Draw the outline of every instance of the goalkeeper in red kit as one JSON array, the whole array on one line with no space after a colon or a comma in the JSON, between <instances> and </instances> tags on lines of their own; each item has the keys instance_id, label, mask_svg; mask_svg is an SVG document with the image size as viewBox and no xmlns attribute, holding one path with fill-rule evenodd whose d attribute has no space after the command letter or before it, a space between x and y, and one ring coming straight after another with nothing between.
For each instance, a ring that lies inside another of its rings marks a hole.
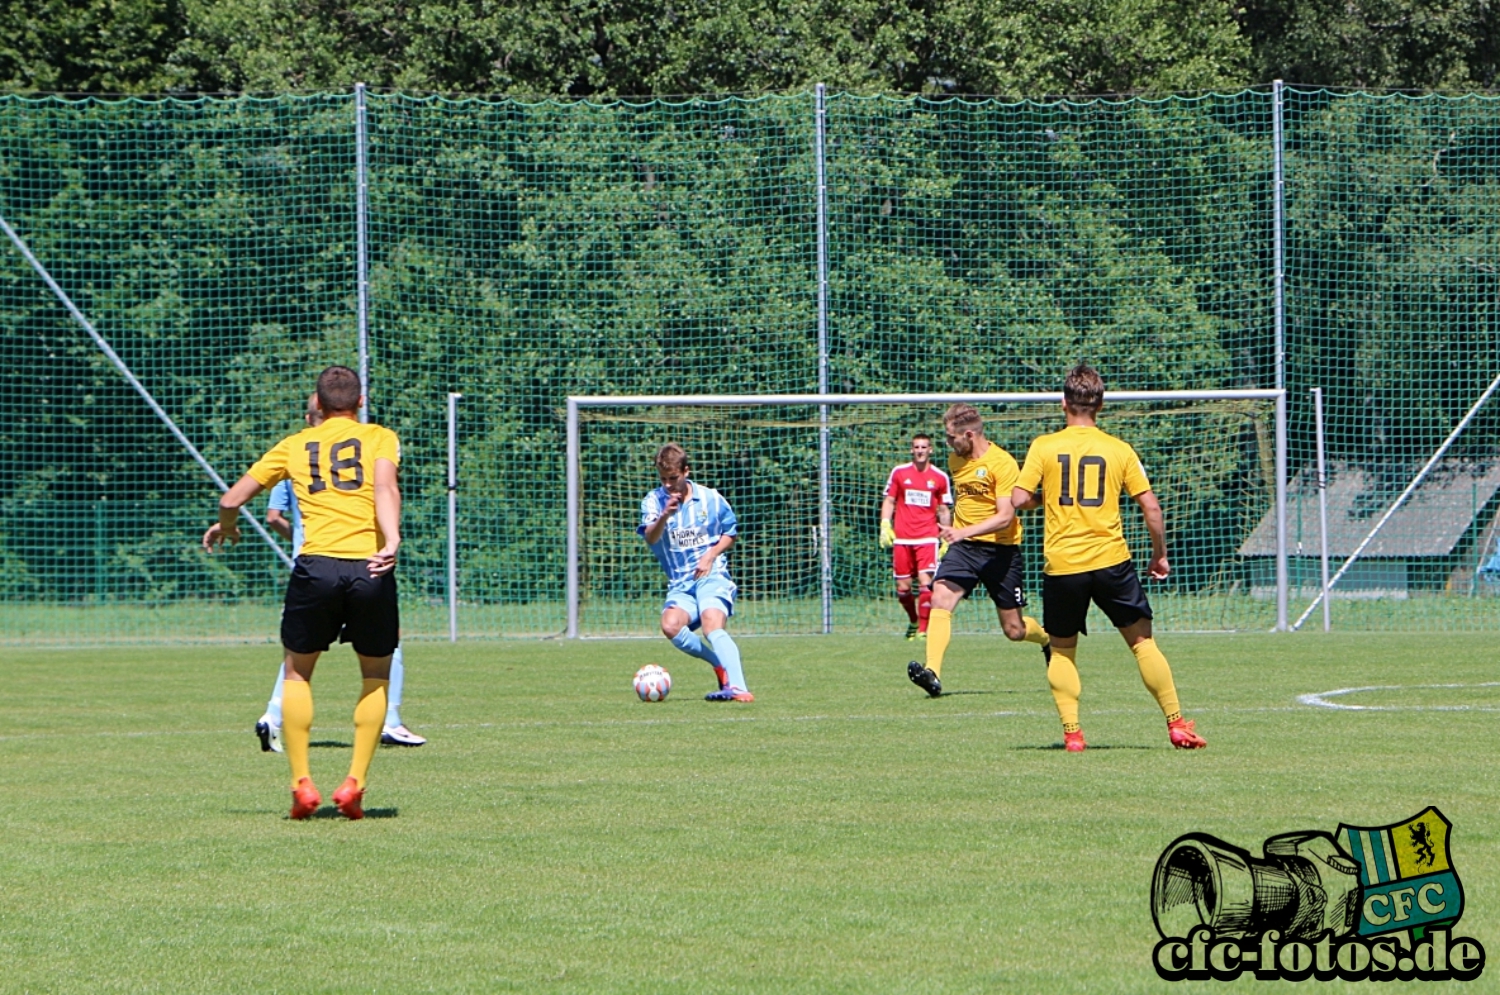
<instances>
[{"instance_id":1,"label":"goalkeeper in red kit","mask_svg":"<svg viewBox=\"0 0 1500 995\"><path fill-rule=\"evenodd\" d=\"M939 554L939 527L951 524L952 491L948 474L930 464L932 441L927 434L916 434L911 441L911 462L894 467L888 477L881 508L880 545L893 550L893 567L897 596L910 619L905 638L912 640L925 638L931 606L931 586ZM912 591L914 578L919 590Z\"/></svg>"}]
</instances>

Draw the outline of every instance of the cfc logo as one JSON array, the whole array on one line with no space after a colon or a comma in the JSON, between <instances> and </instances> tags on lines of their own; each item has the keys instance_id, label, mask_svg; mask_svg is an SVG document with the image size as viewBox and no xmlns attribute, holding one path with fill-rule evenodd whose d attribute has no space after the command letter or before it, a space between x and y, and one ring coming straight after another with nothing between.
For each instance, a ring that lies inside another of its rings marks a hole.
<instances>
[{"instance_id":1,"label":"cfc logo","mask_svg":"<svg viewBox=\"0 0 1500 995\"><path fill-rule=\"evenodd\" d=\"M1464 894L1448 851L1451 822L1432 806L1402 822L1372 829L1340 825L1334 836L1320 830L1282 834L1265 840L1262 858L1208 834L1190 833L1176 839L1160 856L1152 879L1152 916L1162 938L1153 951L1154 968L1163 980L1233 980L1248 971L1263 980L1472 980L1482 973L1486 954L1479 941L1452 933L1463 912Z\"/></svg>"}]
</instances>

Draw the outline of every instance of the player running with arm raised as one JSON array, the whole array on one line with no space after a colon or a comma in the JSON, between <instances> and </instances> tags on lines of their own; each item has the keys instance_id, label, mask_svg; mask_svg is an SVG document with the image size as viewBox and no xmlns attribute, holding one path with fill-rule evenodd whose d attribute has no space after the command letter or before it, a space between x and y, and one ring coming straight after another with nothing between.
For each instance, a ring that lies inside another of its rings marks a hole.
<instances>
[{"instance_id":1,"label":"player running with arm raised","mask_svg":"<svg viewBox=\"0 0 1500 995\"><path fill-rule=\"evenodd\" d=\"M356 418L362 399L358 376L346 366L325 369L317 381L317 405L325 421L284 439L269 451L219 500L219 519L202 537L206 550L239 539L238 510L264 488L292 479L307 534L286 591L281 627L286 676L283 693L283 744L291 767L293 820L314 815L322 800L309 774L309 741L314 712L310 683L318 658L336 639L353 644L364 680L354 715L354 750L348 777L332 797L336 806L347 818L360 819L368 769L378 743L386 710L390 659L400 637L395 568L400 542L401 499L397 479L401 447L394 432L375 424L360 424Z\"/></svg>"},{"instance_id":2,"label":"player running with arm raised","mask_svg":"<svg viewBox=\"0 0 1500 995\"><path fill-rule=\"evenodd\" d=\"M1142 680L1165 714L1172 746L1190 750L1208 745L1181 713L1170 666L1152 637L1152 613L1122 532L1119 494L1127 492L1142 510L1153 547L1147 570L1154 579L1166 579L1169 569L1163 516L1139 457L1127 443L1100 430L1095 421L1104 401L1104 383L1094 368L1082 363L1069 372L1064 383L1064 430L1037 438L1031 445L1012 496L1017 509L1045 506L1043 602L1045 627L1053 647L1047 675L1063 726L1065 750L1080 753L1086 746L1079 722L1080 679L1075 665L1079 633L1085 633L1089 602L1097 604L1121 634L1136 659Z\"/></svg>"},{"instance_id":3,"label":"player running with arm raised","mask_svg":"<svg viewBox=\"0 0 1500 995\"><path fill-rule=\"evenodd\" d=\"M745 681L738 648L724 627L732 612L737 589L729 574L726 553L737 537L737 520L728 502L717 491L689 480L690 461L682 447L672 442L660 448L654 462L661 484L642 499L639 531L670 580L660 620L661 632L681 651L710 663L718 679L719 689L704 696L708 701L754 701ZM701 628L702 638L693 630Z\"/></svg>"},{"instance_id":4,"label":"player running with arm raised","mask_svg":"<svg viewBox=\"0 0 1500 995\"><path fill-rule=\"evenodd\" d=\"M1011 492L1018 473L1015 460L1004 449L986 438L980 413L968 404L953 404L944 415L945 435L950 450L949 469L955 500L952 526L940 526L939 535L950 547L937 570L934 582L925 665L915 660L908 664L908 678L934 698L943 693L940 678L944 656L951 638L952 612L982 581L994 604L1007 639L1037 643L1047 654L1047 634L1035 619L1025 615L1024 563L1020 544L1023 532L1011 504Z\"/></svg>"},{"instance_id":5,"label":"player running with arm raised","mask_svg":"<svg viewBox=\"0 0 1500 995\"><path fill-rule=\"evenodd\" d=\"M894 467L888 476L880 513L880 545L892 549L894 578L898 600L908 615L907 641L926 637L931 607L932 582L940 545L939 528L951 524L952 495L948 475L930 464L931 437L920 432L911 439L911 462ZM913 593L913 577L918 581L918 593Z\"/></svg>"}]
</instances>

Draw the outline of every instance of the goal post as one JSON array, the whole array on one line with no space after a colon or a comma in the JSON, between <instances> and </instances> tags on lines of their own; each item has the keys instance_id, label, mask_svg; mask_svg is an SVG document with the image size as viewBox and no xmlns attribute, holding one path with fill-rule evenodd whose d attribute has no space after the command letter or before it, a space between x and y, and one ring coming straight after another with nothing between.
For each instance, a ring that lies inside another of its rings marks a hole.
<instances>
[{"instance_id":1,"label":"goal post","mask_svg":"<svg viewBox=\"0 0 1500 995\"><path fill-rule=\"evenodd\" d=\"M843 587L879 585L873 539L858 517L875 513L886 470L906 459L905 440L914 429L941 436L941 408L958 401L973 404L997 424L987 434L1021 461L1031 438L1060 427L1061 392L1007 393L686 395L573 395L566 401L566 636L580 637L582 608L591 595L629 615L632 622L605 625L614 634L636 630L641 611L631 603L661 594L660 577L634 535L639 498L656 483L648 453L667 441L686 442L701 481L720 488L739 512L743 529L757 529L776 555L737 548L730 556L749 559L756 575L781 577L774 597L806 607L791 620L756 631L833 631L837 578L825 567L843 544L858 550L858 563L844 565ZM1287 471L1286 393L1283 389L1108 391L1100 425L1112 429L1142 451L1142 435L1154 440L1141 454L1159 492L1166 485L1168 531L1189 503L1195 529L1211 531L1216 560L1185 567L1184 596L1218 613L1217 620L1201 613L1193 628L1287 628L1288 562L1286 515ZM1274 593L1262 618L1234 551L1263 517L1275 530ZM759 507L776 509L776 529L748 519L735 488L723 486L726 467L701 458L690 435L749 480L774 478L777 486L759 499ZM1033 591L1040 589L1040 516L1027 516L1028 573ZM1174 470L1198 461L1203 479L1168 482L1167 455ZM584 425L600 423L601 439L585 454ZM1173 536L1174 555L1192 554L1193 537ZM843 433L843 446L822 445L820 436L831 428ZM767 597L767 589L745 592L742 571L732 565L743 596ZM596 508L604 523L592 529L585 524L586 508ZM816 489L815 508L798 511L807 491ZM888 579L869 598L889 598Z\"/></svg>"}]
</instances>

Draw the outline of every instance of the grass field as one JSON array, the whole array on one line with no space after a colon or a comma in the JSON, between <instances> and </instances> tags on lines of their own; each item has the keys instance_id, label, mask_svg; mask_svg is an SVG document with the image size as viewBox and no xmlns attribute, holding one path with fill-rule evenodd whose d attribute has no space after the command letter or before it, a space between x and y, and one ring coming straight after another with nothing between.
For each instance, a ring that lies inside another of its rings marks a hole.
<instances>
[{"instance_id":1,"label":"grass field","mask_svg":"<svg viewBox=\"0 0 1500 995\"><path fill-rule=\"evenodd\" d=\"M275 655L268 646L5 651L0 772L0 992L1127 992L1219 990L1213 983L1166 985L1151 972L1150 874L1161 849L1184 831L1204 831L1254 851L1272 833L1398 822L1433 803L1452 821L1451 853L1468 902L1458 931L1500 952L1500 692L1492 637L1304 636L1165 636L1185 706L1212 745L1199 753L1174 752L1128 653L1114 636L1086 639L1081 656L1088 753L1065 755L1036 650L976 636L956 640L943 676L948 695L929 700L904 679L907 644L885 637L744 639L754 705L705 704L710 672L659 641L410 643L405 719L432 740L421 750L383 749L375 759L365 821L289 821L284 759L259 752L250 730L272 681ZM326 795L344 776L357 678L348 650L334 651L319 669L313 767ZM667 664L677 681L669 701L646 706L631 695L630 674L647 661ZM1395 686L1329 700L1384 708L1340 711L1298 704L1297 695L1365 685ZM1422 991L1500 991L1500 967L1475 982L1419 985Z\"/></svg>"}]
</instances>

